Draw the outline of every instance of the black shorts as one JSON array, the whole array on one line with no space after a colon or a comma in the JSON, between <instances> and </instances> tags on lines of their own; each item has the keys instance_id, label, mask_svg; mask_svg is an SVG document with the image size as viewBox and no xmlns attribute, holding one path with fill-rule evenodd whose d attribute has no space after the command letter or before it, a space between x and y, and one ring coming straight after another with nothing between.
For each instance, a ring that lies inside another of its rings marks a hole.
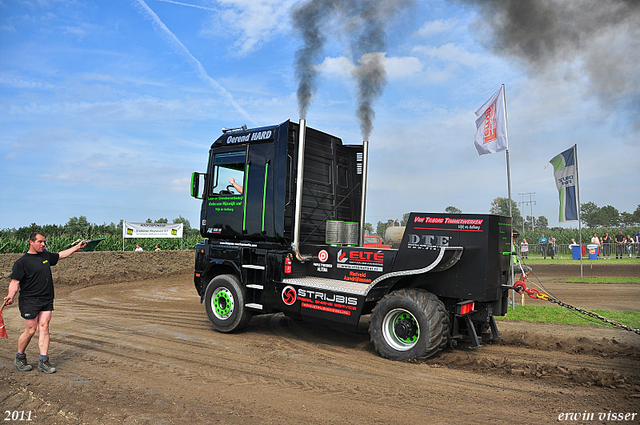
<instances>
[{"instance_id":1,"label":"black shorts","mask_svg":"<svg viewBox=\"0 0 640 425\"><path fill-rule=\"evenodd\" d=\"M54 311L54 306L53 308L54 303L53 299L34 298L28 297L27 298L19 296L18 303L21 316L25 319L31 320L36 318L40 312L45 311Z\"/></svg>"}]
</instances>

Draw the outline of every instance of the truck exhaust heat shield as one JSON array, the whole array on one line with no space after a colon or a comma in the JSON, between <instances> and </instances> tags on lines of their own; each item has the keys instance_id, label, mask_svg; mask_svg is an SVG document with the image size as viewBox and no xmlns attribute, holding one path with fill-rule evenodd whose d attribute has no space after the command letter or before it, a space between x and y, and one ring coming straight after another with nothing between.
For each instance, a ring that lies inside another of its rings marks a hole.
<instances>
[{"instance_id":1,"label":"truck exhaust heat shield","mask_svg":"<svg viewBox=\"0 0 640 425\"><path fill-rule=\"evenodd\" d=\"M357 246L359 242L360 227L358 222L326 221L326 244L331 245L342 245Z\"/></svg>"}]
</instances>

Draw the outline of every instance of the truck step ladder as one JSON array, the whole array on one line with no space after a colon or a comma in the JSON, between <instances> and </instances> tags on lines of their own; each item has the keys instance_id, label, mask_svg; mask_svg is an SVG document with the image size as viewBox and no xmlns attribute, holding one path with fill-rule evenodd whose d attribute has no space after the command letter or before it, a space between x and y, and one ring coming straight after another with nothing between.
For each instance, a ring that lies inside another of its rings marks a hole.
<instances>
[{"instance_id":1,"label":"truck step ladder","mask_svg":"<svg viewBox=\"0 0 640 425\"><path fill-rule=\"evenodd\" d=\"M264 310L263 305L258 303L252 302L245 304L245 307L251 309L255 310L262 311ZM255 284L247 284L246 287L255 291L261 291L264 289L263 285Z\"/></svg>"}]
</instances>

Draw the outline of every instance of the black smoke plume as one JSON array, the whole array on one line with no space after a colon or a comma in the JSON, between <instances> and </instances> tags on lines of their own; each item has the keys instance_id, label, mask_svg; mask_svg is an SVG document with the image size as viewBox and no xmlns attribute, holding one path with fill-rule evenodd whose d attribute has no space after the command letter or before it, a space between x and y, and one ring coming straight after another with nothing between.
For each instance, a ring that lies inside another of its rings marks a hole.
<instances>
[{"instance_id":1,"label":"black smoke plume","mask_svg":"<svg viewBox=\"0 0 640 425\"><path fill-rule=\"evenodd\" d=\"M588 78L591 92L597 96L601 104L610 109L629 105L636 113L636 126L640 121L640 34L640 0L632 0L457 0L479 9L482 19L478 24L481 39L498 55L514 57L522 61L531 74L557 73L572 70L577 78Z\"/></svg>"},{"instance_id":2,"label":"black smoke plume","mask_svg":"<svg viewBox=\"0 0 640 425\"><path fill-rule=\"evenodd\" d=\"M295 9L292 16L294 28L300 33L303 41L303 47L298 50L295 55L295 65L296 77L299 81L297 94L300 118L305 118L313 95L317 87L317 73L315 69L315 65L323 51L324 44L326 39L322 31L335 8L337 0L315 0Z\"/></svg>"},{"instance_id":3,"label":"black smoke plume","mask_svg":"<svg viewBox=\"0 0 640 425\"><path fill-rule=\"evenodd\" d=\"M372 130L375 113L373 107L374 101L382 95L386 82L386 74L384 66L386 43L386 26L395 15L413 2L412 0L310 0L294 10L292 15L294 28L302 36L303 46L296 52L295 61L296 76L298 80L298 89L297 93L300 117L305 118L311 101L317 87L317 72L315 67L320 61L326 39L326 34L331 33L336 36L343 36L351 40L351 51L354 56L354 62L358 62L353 75L357 82L358 96L357 115L360 121L361 132L364 140L368 140Z\"/></svg>"}]
</instances>

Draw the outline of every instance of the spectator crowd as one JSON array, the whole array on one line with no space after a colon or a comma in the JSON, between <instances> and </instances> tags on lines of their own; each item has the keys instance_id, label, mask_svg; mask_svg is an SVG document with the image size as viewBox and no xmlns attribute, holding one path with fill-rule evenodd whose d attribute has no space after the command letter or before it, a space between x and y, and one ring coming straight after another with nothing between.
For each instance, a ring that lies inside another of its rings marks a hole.
<instances>
[{"instance_id":1,"label":"spectator crowd","mask_svg":"<svg viewBox=\"0 0 640 425\"><path fill-rule=\"evenodd\" d=\"M607 231L600 239L596 232L591 239L591 244L596 245L600 256L604 259L611 259L612 247L613 247L615 251L616 259L621 259L625 257L632 258L635 250L636 258L640 258L640 230L633 236L629 234L625 236L620 229L613 239Z\"/></svg>"},{"instance_id":2,"label":"spectator crowd","mask_svg":"<svg viewBox=\"0 0 640 425\"><path fill-rule=\"evenodd\" d=\"M635 257L640 259L640 229L633 235L629 234L625 235L621 229L613 238L608 231L599 236L596 232L590 240L590 244L597 246L597 254L599 258L606 259L610 259L613 253L616 259L621 259L626 257L631 258ZM521 257L527 259L532 250L537 249L544 259L548 257L554 259L558 253L560 247L552 234L547 237L543 233L537 242L537 248L531 247L526 238L521 241L519 246ZM573 238L572 242L569 246L569 252L571 252L572 246L579 246Z\"/></svg>"}]
</instances>

